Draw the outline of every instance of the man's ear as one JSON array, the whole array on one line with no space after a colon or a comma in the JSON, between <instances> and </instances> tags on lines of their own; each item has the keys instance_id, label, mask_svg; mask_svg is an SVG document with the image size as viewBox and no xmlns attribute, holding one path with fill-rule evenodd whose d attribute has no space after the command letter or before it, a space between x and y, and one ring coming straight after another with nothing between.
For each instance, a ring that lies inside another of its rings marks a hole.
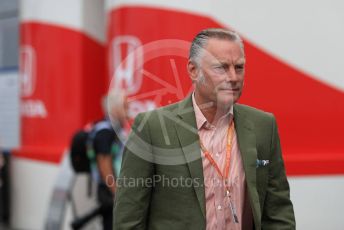
<instances>
[{"instance_id":1,"label":"man's ear","mask_svg":"<svg viewBox=\"0 0 344 230\"><path fill-rule=\"evenodd\" d=\"M199 72L198 68L194 62L189 59L187 65L187 69L190 77L192 81L193 82L197 81L198 75L198 70Z\"/></svg>"}]
</instances>

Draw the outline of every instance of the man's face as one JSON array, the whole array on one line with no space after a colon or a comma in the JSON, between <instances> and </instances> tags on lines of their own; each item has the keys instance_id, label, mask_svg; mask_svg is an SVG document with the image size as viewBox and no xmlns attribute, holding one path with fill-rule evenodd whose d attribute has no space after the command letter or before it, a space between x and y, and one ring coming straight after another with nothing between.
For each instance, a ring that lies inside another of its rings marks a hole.
<instances>
[{"instance_id":1,"label":"man's face","mask_svg":"<svg viewBox=\"0 0 344 230\"><path fill-rule=\"evenodd\" d=\"M198 67L189 61L188 66L189 73L191 77L195 82L195 94L201 104L205 103L212 102L219 108L228 108L238 100L241 94L243 86L245 69L245 58L244 53L238 42L221 39L211 38L205 46L200 58Z\"/></svg>"}]
</instances>

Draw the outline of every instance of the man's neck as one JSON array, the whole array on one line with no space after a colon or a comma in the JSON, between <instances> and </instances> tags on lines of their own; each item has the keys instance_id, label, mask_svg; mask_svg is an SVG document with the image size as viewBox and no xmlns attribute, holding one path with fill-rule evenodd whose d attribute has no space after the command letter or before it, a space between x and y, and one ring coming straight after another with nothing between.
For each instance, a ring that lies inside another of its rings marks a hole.
<instances>
[{"instance_id":1,"label":"man's neck","mask_svg":"<svg viewBox=\"0 0 344 230\"><path fill-rule=\"evenodd\" d=\"M200 109L202 113L209 123L215 124L219 118L225 114L230 110L230 105L228 108L224 109L225 108L221 108L215 103L210 101L208 102L204 101L197 93L194 94L196 103Z\"/></svg>"}]
</instances>

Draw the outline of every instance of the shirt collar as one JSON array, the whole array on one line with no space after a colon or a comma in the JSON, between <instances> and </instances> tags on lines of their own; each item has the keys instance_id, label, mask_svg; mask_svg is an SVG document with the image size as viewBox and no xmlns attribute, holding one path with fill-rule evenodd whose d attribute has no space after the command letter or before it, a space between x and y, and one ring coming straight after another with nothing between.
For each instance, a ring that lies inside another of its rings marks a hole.
<instances>
[{"instance_id":1,"label":"shirt collar","mask_svg":"<svg viewBox=\"0 0 344 230\"><path fill-rule=\"evenodd\" d=\"M192 94L192 101L195 113L197 128L199 130L204 126L209 128L210 127L211 127L210 121L209 123L205 117L197 104L195 99L194 92ZM233 107L232 105L228 112L219 118L219 120L220 120L226 117L229 117L229 115L232 115L233 118Z\"/></svg>"}]
</instances>

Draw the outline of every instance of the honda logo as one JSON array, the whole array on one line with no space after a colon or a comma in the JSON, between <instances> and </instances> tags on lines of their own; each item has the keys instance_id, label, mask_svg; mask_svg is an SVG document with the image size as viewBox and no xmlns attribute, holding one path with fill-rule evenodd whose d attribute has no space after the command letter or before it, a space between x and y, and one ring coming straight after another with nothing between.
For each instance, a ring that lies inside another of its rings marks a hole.
<instances>
[{"instance_id":1,"label":"honda logo","mask_svg":"<svg viewBox=\"0 0 344 230\"><path fill-rule=\"evenodd\" d=\"M19 71L20 78L21 90L21 94L23 97L27 97L31 96L34 92L35 91L36 77L35 69L36 65L36 56L35 51L32 46L26 45L20 48L20 73Z\"/></svg>"},{"instance_id":2,"label":"honda logo","mask_svg":"<svg viewBox=\"0 0 344 230\"><path fill-rule=\"evenodd\" d=\"M117 88L125 88L128 95L134 94L138 92L141 86L142 81L142 77L141 68L143 64L143 53L140 40L137 37L125 35L127 36L118 36L113 39L111 43L111 49L112 58L109 59L112 60L110 64L113 77L112 82L112 87Z\"/></svg>"}]
</instances>

